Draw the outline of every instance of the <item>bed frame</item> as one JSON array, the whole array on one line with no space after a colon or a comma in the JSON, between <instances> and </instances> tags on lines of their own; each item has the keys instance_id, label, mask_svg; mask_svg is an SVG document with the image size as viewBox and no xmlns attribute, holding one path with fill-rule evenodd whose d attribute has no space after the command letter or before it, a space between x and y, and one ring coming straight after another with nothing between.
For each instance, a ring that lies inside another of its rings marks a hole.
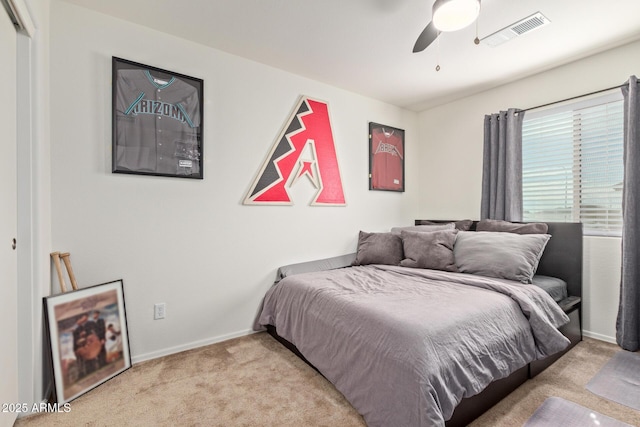
<instances>
[{"instance_id":1,"label":"bed frame","mask_svg":"<svg viewBox=\"0 0 640 427\"><path fill-rule=\"evenodd\" d=\"M540 373L582 340L581 317L582 277L582 223L562 223L548 222L548 233L552 235L546 247L538 267L537 274L561 278L566 282L569 296L558 304L570 318L570 322L559 329L571 342L567 349L541 360L533 362L514 372L510 376L493 382L478 395L463 399L456 408L451 419L446 422L447 427L465 426L485 412L529 379ZM313 365L309 363L293 344L278 335L275 327L268 324L267 329L268 333L312 367L317 370ZM453 222L448 220L415 220L415 225L421 225L425 223L442 223ZM475 220L469 230L475 231L477 223Z\"/></svg>"}]
</instances>

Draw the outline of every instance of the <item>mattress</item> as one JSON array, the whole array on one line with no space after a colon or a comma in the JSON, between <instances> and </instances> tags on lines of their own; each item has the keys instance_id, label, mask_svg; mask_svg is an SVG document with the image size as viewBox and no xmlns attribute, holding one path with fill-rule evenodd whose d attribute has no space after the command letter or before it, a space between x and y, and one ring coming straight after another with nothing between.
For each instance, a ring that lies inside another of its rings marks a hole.
<instances>
[{"instance_id":1,"label":"mattress","mask_svg":"<svg viewBox=\"0 0 640 427\"><path fill-rule=\"evenodd\" d=\"M547 292L556 302L560 302L568 297L567 284L564 280L557 278L548 276L540 275L535 275L532 280L532 284L541 288Z\"/></svg>"}]
</instances>

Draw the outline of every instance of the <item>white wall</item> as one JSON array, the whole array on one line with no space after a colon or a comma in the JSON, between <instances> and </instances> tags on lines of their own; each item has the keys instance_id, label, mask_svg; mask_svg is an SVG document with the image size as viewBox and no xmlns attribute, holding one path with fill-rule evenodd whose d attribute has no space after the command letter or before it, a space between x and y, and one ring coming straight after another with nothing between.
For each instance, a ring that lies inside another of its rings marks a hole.
<instances>
[{"instance_id":1,"label":"white wall","mask_svg":"<svg viewBox=\"0 0 640 427\"><path fill-rule=\"evenodd\" d=\"M396 224L411 224L417 205L417 114L175 37L60 2L51 3L51 161L53 250L70 251L75 273L82 287L120 278L124 280L131 349L134 362L249 332L260 301L280 265L355 251L358 230L385 230ZM116 56L204 79L204 181L111 174L111 56ZM328 101L347 203L347 207L308 207L312 188L296 187L294 207L245 206L241 203L300 94ZM368 191L368 149L367 136L369 120L405 129L407 158L406 194ZM153 304L161 301L167 303L167 319L153 321Z\"/></svg>"},{"instance_id":2,"label":"white wall","mask_svg":"<svg viewBox=\"0 0 640 427\"><path fill-rule=\"evenodd\" d=\"M627 80L629 76L640 72L640 42L635 42L513 83L422 112L419 116L420 152L422 163L419 180L422 189L419 209L421 216L437 218L478 218L480 210L484 115L513 107L524 109L621 84ZM614 342L620 277L620 238L584 237L583 296L583 326L586 335Z\"/></svg>"}]
</instances>

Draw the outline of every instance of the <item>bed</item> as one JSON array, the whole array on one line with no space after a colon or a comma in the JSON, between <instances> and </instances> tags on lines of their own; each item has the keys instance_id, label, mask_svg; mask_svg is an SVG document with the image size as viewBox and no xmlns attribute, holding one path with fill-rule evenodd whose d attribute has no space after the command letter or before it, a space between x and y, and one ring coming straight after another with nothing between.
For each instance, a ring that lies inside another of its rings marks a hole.
<instances>
[{"instance_id":1,"label":"bed","mask_svg":"<svg viewBox=\"0 0 640 427\"><path fill-rule=\"evenodd\" d=\"M543 277L558 279L566 286L563 292L545 289L548 283L524 285L525 280L470 274L458 266L426 268L434 257L418 260L418 264L393 265L397 260L382 264L362 263L362 231L359 242L358 253L279 268L276 282L266 295L253 328L265 329L321 373L341 391L370 426L451 426L466 425L529 378L535 376L581 340L580 315L582 260L582 226L576 223L545 223L547 239L529 281ZM411 250L411 239L454 234L460 260L473 239L515 238L502 233L476 231L479 223L469 221L464 230L421 233L414 229L400 231L406 257ZM455 222L416 220L416 226L449 225ZM538 243L542 236L525 237ZM397 243L397 239L384 235L385 239Z\"/></svg>"}]
</instances>

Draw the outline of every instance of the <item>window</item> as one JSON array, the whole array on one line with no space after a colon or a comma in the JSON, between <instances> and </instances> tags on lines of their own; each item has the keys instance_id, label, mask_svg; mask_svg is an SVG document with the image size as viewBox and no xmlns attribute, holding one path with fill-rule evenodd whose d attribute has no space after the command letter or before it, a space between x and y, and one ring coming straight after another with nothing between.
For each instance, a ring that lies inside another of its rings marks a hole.
<instances>
[{"instance_id":1,"label":"window","mask_svg":"<svg viewBox=\"0 0 640 427\"><path fill-rule=\"evenodd\" d=\"M621 212L623 172L623 109L622 94L618 91L611 94L541 111L527 113L523 122L523 220L532 221L583 222L584 234L621 236L622 220Z\"/></svg>"}]
</instances>

